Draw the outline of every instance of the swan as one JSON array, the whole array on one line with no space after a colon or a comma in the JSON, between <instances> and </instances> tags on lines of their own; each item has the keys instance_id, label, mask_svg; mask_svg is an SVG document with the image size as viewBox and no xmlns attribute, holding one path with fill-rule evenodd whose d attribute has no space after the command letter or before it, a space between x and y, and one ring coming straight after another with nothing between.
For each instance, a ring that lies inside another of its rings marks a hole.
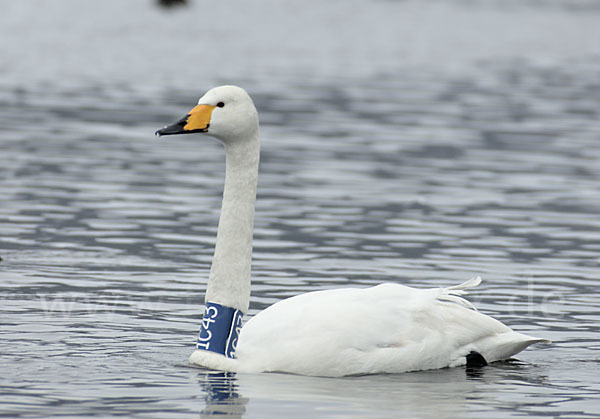
<instances>
[{"instance_id":1,"label":"swan","mask_svg":"<svg viewBox=\"0 0 600 419\"><path fill-rule=\"evenodd\" d=\"M210 89L180 121L156 131L157 136L200 133L215 137L223 143L226 157L226 172L222 204L213 259L205 297L205 309L195 351L190 356L190 363L211 369L234 372L281 372L305 375L335 377L383 373L397 373L460 366L482 366L490 362L506 359L535 343L549 341L515 332L499 321L481 313L461 295L482 281L477 277L455 286L445 288L417 289L394 283L386 283L367 288L332 289L305 293L278 302L258 313L242 326L242 317L249 309L251 276L252 242L260 147L258 113L246 90L235 86L221 86Z\"/></svg>"}]
</instances>

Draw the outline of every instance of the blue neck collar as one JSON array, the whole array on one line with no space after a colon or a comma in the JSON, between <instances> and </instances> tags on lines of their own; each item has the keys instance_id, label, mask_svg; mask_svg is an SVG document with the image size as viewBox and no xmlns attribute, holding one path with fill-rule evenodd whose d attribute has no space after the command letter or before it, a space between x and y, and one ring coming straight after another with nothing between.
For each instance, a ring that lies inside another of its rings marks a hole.
<instances>
[{"instance_id":1,"label":"blue neck collar","mask_svg":"<svg viewBox=\"0 0 600 419\"><path fill-rule=\"evenodd\" d=\"M205 350L215 352L230 358L235 358L235 351L240 330L241 330L243 313L240 310L218 304L217 303L207 302L206 304L199 336L197 341L196 348L200 350Z\"/></svg>"}]
</instances>

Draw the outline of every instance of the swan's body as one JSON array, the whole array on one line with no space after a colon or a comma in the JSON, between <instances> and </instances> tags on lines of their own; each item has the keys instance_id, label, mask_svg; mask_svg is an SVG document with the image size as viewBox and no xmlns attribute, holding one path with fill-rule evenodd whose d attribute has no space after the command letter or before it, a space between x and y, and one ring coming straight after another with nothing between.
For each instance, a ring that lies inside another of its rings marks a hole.
<instances>
[{"instance_id":1,"label":"swan's body","mask_svg":"<svg viewBox=\"0 0 600 419\"><path fill-rule=\"evenodd\" d=\"M237 336L234 325L227 329L237 341L234 358L202 348L197 350L189 357L192 363L217 370L248 372L284 372L308 375L333 376L380 373L392 373L466 365L468 354L479 354L488 362L506 359L534 343L544 340L517 333L493 318L480 313L467 301L460 297L464 290L479 284L480 278L475 278L460 285L448 288L418 289L390 283L362 289L348 288L305 293L276 303L256 315L245 324ZM223 203L214 256L206 294L207 305L213 303L238 312L247 312L250 298L250 272L254 213L260 145L257 113L251 99L244 90L233 86L222 86L209 91L199 101L199 105L180 121L157 132L161 135L205 132L223 141L226 153L226 175ZM213 326L205 313L207 323L206 330ZM206 340L212 335L203 330Z\"/></svg>"}]
</instances>

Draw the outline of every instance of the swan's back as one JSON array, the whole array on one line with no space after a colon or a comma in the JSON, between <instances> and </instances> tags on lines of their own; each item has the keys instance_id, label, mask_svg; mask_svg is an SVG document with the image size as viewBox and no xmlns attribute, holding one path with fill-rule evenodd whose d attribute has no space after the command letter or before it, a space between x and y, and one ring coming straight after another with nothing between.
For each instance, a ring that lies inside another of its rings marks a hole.
<instances>
[{"instance_id":1,"label":"swan's back","mask_svg":"<svg viewBox=\"0 0 600 419\"><path fill-rule=\"evenodd\" d=\"M468 307L470 303L458 296L466 286L447 289L416 289L397 284L383 284L364 289L352 288L319 291L303 294L279 302L256 315L242 328L237 353L240 371L278 371L310 375L337 376L378 373L390 373L441 368L466 364L466 356L472 351L478 352L489 362L510 357L532 343L542 341L518 333L494 319Z\"/></svg>"}]
</instances>

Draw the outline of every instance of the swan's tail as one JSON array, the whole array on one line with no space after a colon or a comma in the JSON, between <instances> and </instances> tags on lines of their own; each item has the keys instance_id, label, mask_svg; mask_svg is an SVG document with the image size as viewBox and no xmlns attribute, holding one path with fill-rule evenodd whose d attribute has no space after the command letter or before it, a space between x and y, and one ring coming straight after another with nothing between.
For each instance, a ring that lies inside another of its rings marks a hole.
<instances>
[{"instance_id":1,"label":"swan's tail","mask_svg":"<svg viewBox=\"0 0 600 419\"><path fill-rule=\"evenodd\" d=\"M456 303L463 306L471 309L477 311L477 309L472 303L465 299L460 296L465 294L467 289L472 288L478 286L481 282L481 278L477 276L460 284L451 287L443 288L438 298L440 300Z\"/></svg>"},{"instance_id":2,"label":"swan's tail","mask_svg":"<svg viewBox=\"0 0 600 419\"><path fill-rule=\"evenodd\" d=\"M539 338L526 335L516 332L492 318L487 316L479 316L479 326L484 332L487 328L489 333L485 333L483 338L470 343L463 348L469 353L475 349L476 353L483 357L484 362L492 362L509 358L535 343L552 343L547 339ZM477 312L477 308L471 302L460 296L466 293L468 289L478 286L481 282L481 278L477 276L473 278L455 286L440 289L437 299L441 301L454 303L473 310ZM460 363L450 365L462 365L466 356L462 352Z\"/></svg>"},{"instance_id":3,"label":"swan's tail","mask_svg":"<svg viewBox=\"0 0 600 419\"><path fill-rule=\"evenodd\" d=\"M490 362L507 359L520 352L529 346L536 343L545 343L550 345L551 341L547 339L532 337L511 330L505 333L490 336L485 340L477 344L482 347L485 359Z\"/></svg>"}]
</instances>

